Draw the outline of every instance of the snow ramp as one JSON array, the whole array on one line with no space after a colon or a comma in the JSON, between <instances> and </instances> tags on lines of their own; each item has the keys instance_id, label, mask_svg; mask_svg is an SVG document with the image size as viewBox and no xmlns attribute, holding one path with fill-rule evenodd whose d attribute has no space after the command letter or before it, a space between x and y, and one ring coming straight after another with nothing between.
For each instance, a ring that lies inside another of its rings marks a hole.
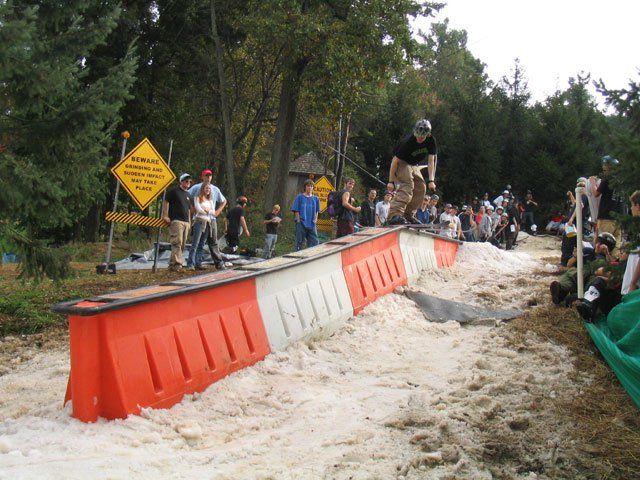
<instances>
[{"instance_id":1,"label":"snow ramp","mask_svg":"<svg viewBox=\"0 0 640 480\"><path fill-rule=\"evenodd\" d=\"M202 391L219 379L256 363L273 351L281 350L295 342L329 335L368 304L416 278L424 271L453 265L460 242L405 226L372 228L307 249L238 268L176 280L163 284L60 303L51 309L68 316L71 366L65 402L72 401L72 415L83 422L94 422L100 417L108 419L124 418L131 414L139 414L142 408L167 408L181 401L184 395Z\"/></svg>"}]
</instances>

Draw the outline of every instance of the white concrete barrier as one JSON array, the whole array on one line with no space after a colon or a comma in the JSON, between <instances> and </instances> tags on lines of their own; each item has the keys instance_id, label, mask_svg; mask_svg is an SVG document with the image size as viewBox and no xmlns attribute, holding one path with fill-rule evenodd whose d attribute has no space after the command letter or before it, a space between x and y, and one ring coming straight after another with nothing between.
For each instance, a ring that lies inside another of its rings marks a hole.
<instances>
[{"instance_id":1,"label":"white concrete barrier","mask_svg":"<svg viewBox=\"0 0 640 480\"><path fill-rule=\"evenodd\" d=\"M435 253L435 241L433 235L425 232L421 232L413 230L401 230L399 237L399 243L408 281L410 282L418 278L423 271L439 269Z\"/></svg>"},{"instance_id":2,"label":"white concrete barrier","mask_svg":"<svg viewBox=\"0 0 640 480\"><path fill-rule=\"evenodd\" d=\"M317 258L311 258L307 261L300 262L300 258L288 257L280 257L256 264L256 268L266 269L262 274L256 277L256 291L258 303L272 351L285 349L289 345L300 340L323 337L332 333L353 315L353 307L342 268L341 252ZM277 266L285 268L272 268Z\"/></svg>"}]
</instances>

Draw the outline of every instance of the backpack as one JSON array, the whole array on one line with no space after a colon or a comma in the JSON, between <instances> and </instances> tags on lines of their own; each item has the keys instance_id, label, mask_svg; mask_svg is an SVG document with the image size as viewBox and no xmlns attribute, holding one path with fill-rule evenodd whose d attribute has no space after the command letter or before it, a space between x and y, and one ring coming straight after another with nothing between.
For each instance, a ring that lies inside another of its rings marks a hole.
<instances>
[{"instance_id":1,"label":"backpack","mask_svg":"<svg viewBox=\"0 0 640 480\"><path fill-rule=\"evenodd\" d=\"M341 214L343 209L342 204L342 196L345 191L333 191L328 194L327 201L327 212L331 218L336 218Z\"/></svg>"}]
</instances>

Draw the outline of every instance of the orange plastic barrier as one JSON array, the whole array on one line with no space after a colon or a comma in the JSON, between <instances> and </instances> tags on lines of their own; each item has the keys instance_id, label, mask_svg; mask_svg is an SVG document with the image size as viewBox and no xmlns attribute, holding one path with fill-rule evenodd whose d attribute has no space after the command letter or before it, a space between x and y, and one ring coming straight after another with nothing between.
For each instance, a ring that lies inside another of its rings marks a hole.
<instances>
[{"instance_id":1,"label":"orange plastic barrier","mask_svg":"<svg viewBox=\"0 0 640 480\"><path fill-rule=\"evenodd\" d=\"M457 252L459 246L458 242L435 238L435 242L434 247L436 259L439 268L450 267L454 265Z\"/></svg>"},{"instance_id":2,"label":"orange plastic barrier","mask_svg":"<svg viewBox=\"0 0 640 480\"><path fill-rule=\"evenodd\" d=\"M235 283L219 286L213 289L196 291L139 304L91 316L69 316L71 371L65 402L72 399L73 416L82 421L93 422L100 416L110 419L123 418L130 414L139 414L141 407L167 408L180 401L185 394L202 391L212 383L233 372L262 360L270 351L256 297L255 279L249 279ZM103 305L95 302L79 302L75 307L89 307Z\"/></svg>"},{"instance_id":3,"label":"orange plastic barrier","mask_svg":"<svg viewBox=\"0 0 640 480\"><path fill-rule=\"evenodd\" d=\"M377 298L393 291L396 287L407 283L407 276L398 242L398 231L352 247L342 252L342 266L353 307L353 315L357 314L368 304L372 302Z\"/></svg>"}]
</instances>

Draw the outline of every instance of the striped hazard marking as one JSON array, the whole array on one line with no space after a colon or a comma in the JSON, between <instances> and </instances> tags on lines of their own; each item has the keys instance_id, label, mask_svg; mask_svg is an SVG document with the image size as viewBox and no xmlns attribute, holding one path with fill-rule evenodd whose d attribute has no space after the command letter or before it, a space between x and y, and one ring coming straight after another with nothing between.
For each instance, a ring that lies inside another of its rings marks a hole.
<instances>
[{"instance_id":1,"label":"striped hazard marking","mask_svg":"<svg viewBox=\"0 0 640 480\"><path fill-rule=\"evenodd\" d=\"M107 221L132 224L145 226L159 228L165 228L167 225L164 219L148 217L137 214L133 214L114 212L107 212L105 217Z\"/></svg>"}]
</instances>

